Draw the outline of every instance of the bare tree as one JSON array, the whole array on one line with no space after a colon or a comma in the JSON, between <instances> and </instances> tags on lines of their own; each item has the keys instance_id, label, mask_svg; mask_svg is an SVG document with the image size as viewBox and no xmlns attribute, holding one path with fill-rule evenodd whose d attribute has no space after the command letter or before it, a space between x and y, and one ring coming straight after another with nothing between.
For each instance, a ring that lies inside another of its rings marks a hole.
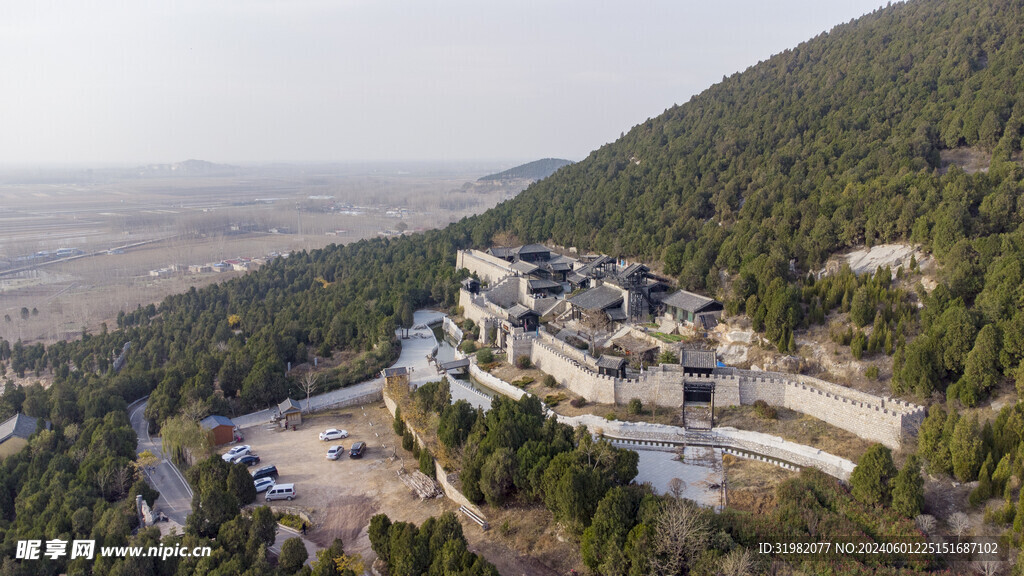
<instances>
[{"instance_id":1,"label":"bare tree","mask_svg":"<svg viewBox=\"0 0 1024 576\"><path fill-rule=\"evenodd\" d=\"M915 523L918 529L927 534L930 534L936 525L936 521L933 515L921 514L915 517Z\"/></svg>"},{"instance_id":2,"label":"bare tree","mask_svg":"<svg viewBox=\"0 0 1024 576\"><path fill-rule=\"evenodd\" d=\"M207 415L207 407L201 400L193 399L184 405L181 410L182 414L190 420L194 422L198 422Z\"/></svg>"},{"instance_id":3,"label":"bare tree","mask_svg":"<svg viewBox=\"0 0 1024 576\"><path fill-rule=\"evenodd\" d=\"M948 523L951 529L957 534L958 542L962 539L963 536L969 532L970 528L970 521L967 515L962 512L956 512L950 516Z\"/></svg>"},{"instance_id":4,"label":"bare tree","mask_svg":"<svg viewBox=\"0 0 1024 576\"><path fill-rule=\"evenodd\" d=\"M651 567L656 574L672 575L683 573L691 561L705 546L710 536L709 522L705 515L693 504L685 500L678 499L669 502L658 518L655 537L654 556Z\"/></svg>"},{"instance_id":5,"label":"bare tree","mask_svg":"<svg viewBox=\"0 0 1024 576\"><path fill-rule=\"evenodd\" d=\"M749 549L735 549L720 560L720 573L724 576L747 576L753 572L754 559Z\"/></svg>"},{"instance_id":6,"label":"bare tree","mask_svg":"<svg viewBox=\"0 0 1024 576\"><path fill-rule=\"evenodd\" d=\"M134 481L136 476L136 470L134 466L130 464L114 470L111 476L111 482L119 497L126 494Z\"/></svg>"},{"instance_id":7,"label":"bare tree","mask_svg":"<svg viewBox=\"0 0 1024 576\"><path fill-rule=\"evenodd\" d=\"M668 490L671 495L678 500L682 498L687 486L686 482L680 478L672 478L668 485Z\"/></svg>"},{"instance_id":8,"label":"bare tree","mask_svg":"<svg viewBox=\"0 0 1024 576\"><path fill-rule=\"evenodd\" d=\"M306 394L306 412L310 412L310 398L312 393L318 388L319 382L319 373L308 371L303 376L300 382L300 386Z\"/></svg>"},{"instance_id":9,"label":"bare tree","mask_svg":"<svg viewBox=\"0 0 1024 576\"><path fill-rule=\"evenodd\" d=\"M979 561L974 563L975 571L984 576L997 576L1002 570L1001 562L995 561Z\"/></svg>"}]
</instances>

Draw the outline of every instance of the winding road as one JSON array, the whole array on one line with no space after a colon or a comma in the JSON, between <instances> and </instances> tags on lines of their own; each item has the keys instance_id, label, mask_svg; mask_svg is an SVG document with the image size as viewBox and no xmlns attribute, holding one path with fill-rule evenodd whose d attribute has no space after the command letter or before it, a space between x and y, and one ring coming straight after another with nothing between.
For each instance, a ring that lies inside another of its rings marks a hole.
<instances>
[{"instance_id":1,"label":"winding road","mask_svg":"<svg viewBox=\"0 0 1024 576\"><path fill-rule=\"evenodd\" d=\"M161 511L173 521L183 526L191 509L192 491L178 469L163 454L159 438L152 438L148 431L148 423L145 419L144 414L147 399L145 398L134 403L128 407L131 424L138 437L137 454L147 450L159 458L159 464L147 471L146 475L152 486L161 493L154 506L154 512Z\"/></svg>"}]
</instances>

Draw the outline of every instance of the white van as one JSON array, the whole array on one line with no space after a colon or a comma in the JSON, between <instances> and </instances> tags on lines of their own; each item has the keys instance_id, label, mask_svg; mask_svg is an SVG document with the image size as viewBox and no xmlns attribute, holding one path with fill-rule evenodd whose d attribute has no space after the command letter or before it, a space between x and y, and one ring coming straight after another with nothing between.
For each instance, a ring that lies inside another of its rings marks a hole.
<instances>
[{"instance_id":1,"label":"white van","mask_svg":"<svg viewBox=\"0 0 1024 576\"><path fill-rule=\"evenodd\" d=\"M291 482L287 484L279 484L274 486L267 491L265 497L265 501L270 501L283 499L291 501L296 496L296 492L294 486Z\"/></svg>"}]
</instances>

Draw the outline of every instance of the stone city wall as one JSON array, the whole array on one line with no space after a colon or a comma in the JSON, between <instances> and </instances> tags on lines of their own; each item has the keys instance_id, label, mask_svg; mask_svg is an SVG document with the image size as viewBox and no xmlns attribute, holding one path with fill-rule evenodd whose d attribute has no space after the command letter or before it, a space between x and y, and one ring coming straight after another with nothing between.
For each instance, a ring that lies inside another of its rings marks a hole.
<instances>
[{"instance_id":1,"label":"stone city wall","mask_svg":"<svg viewBox=\"0 0 1024 576\"><path fill-rule=\"evenodd\" d=\"M915 435L924 415L924 408L898 400L878 397L812 378L772 372L756 372L732 369L709 376L684 373L682 366L662 365L652 368L635 378L621 379L600 375L541 338L534 341L531 359L535 365L575 393L593 402L623 404L636 397L645 403L677 408L683 405L683 382L709 381L715 384L715 406L749 405L759 400L807 414L867 439L896 449Z\"/></svg>"},{"instance_id":2,"label":"stone city wall","mask_svg":"<svg viewBox=\"0 0 1024 576\"><path fill-rule=\"evenodd\" d=\"M470 249L471 250L458 250L457 255L456 269L464 268L477 275L482 281L489 285L493 285L509 275L513 275L510 263L502 259L490 255L484 252Z\"/></svg>"}]
</instances>

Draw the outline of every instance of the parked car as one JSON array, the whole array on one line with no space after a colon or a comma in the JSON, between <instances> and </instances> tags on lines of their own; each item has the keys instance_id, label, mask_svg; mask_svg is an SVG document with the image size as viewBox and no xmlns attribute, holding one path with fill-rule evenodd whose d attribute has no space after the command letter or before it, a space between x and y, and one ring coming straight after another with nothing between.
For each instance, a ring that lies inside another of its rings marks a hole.
<instances>
[{"instance_id":1,"label":"parked car","mask_svg":"<svg viewBox=\"0 0 1024 576\"><path fill-rule=\"evenodd\" d=\"M340 445L334 445L329 448L325 457L330 460L337 460L344 451L344 447Z\"/></svg>"},{"instance_id":2,"label":"parked car","mask_svg":"<svg viewBox=\"0 0 1024 576\"><path fill-rule=\"evenodd\" d=\"M365 442L360 441L354 443L351 448L350 455L351 458L361 458L366 450L366 446Z\"/></svg>"},{"instance_id":3,"label":"parked car","mask_svg":"<svg viewBox=\"0 0 1024 576\"><path fill-rule=\"evenodd\" d=\"M251 466L260 463L261 460L259 456L254 454L247 454L237 458L234 462L244 464L247 466Z\"/></svg>"},{"instance_id":4,"label":"parked car","mask_svg":"<svg viewBox=\"0 0 1024 576\"><path fill-rule=\"evenodd\" d=\"M321 441L325 441L341 439L347 438L349 434L346 430L341 430L332 428L320 433L319 437Z\"/></svg>"},{"instance_id":5,"label":"parked car","mask_svg":"<svg viewBox=\"0 0 1024 576\"><path fill-rule=\"evenodd\" d=\"M266 478L261 478L254 481L255 488L257 493L263 492L267 490L275 485L275 481L273 478L265 477Z\"/></svg>"},{"instance_id":6,"label":"parked car","mask_svg":"<svg viewBox=\"0 0 1024 576\"><path fill-rule=\"evenodd\" d=\"M297 495L293 484L289 483L287 484L280 484L275 486L268 490L265 497L265 501L268 501L284 499L290 501Z\"/></svg>"},{"instance_id":7,"label":"parked car","mask_svg":"<svg viewBox=\"0 0 1024 576\"><path fill-rule=\"evenodd\" d=\"M270 477L276 479L278 476L278 471L275 465L271 465L269 466L265 466L256 470L257 471L252 472L252 476L254 480Z\"/></svg>"},{"instance_id":8,"label":"parked car","mask_svg":"<svg viewBox=\"0 0 1024 576\"><path fill-rule=\"evenodd\" d=\"M236 446L232 448L226 453L222 457L223 461L232 462L239 457L250 453L251 449L251 445L244 445L240 446Z\"/></svg>"}]
</instances>

